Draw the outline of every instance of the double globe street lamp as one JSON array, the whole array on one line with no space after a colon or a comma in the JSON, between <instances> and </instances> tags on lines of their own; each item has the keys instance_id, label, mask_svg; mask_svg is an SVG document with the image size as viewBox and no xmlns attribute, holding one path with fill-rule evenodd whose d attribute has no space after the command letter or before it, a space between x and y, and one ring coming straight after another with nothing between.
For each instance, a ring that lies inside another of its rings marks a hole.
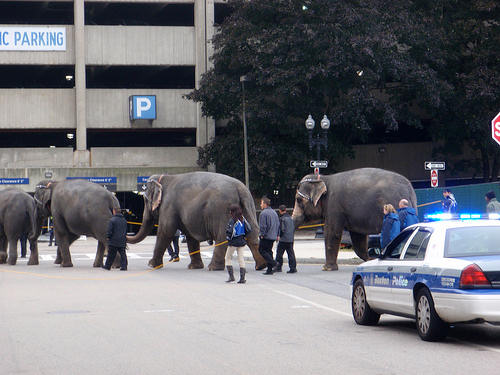
<instances>
[{"instance_id":1,"label":"double globe street lamp","mask_svg":"<svg viewBox=\"0 0 500 375\"><path fill-rule=\"evenodd\" d=\"M325 114L323 118L320 123L321 129L321 135L317 133L316 137L313 137L313 130L315 126L315 121L310 114L309 115L305 122L305 126L308 131L309 139L309 150L312 151L313 146L317 146L317 161L321 160L320 159L320 150L322 145L326 151L328 143L327 134L330 125L330 121Z\"/></svg>"}]
</instances>

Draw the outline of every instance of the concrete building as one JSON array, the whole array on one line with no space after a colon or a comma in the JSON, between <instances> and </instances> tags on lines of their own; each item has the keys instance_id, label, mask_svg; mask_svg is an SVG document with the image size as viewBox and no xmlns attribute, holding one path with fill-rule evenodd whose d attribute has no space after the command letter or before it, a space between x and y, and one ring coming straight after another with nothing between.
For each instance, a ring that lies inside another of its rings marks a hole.
<instances>
[{"instance_id":1,"label":"concrete building","mask_svg":"<svg viewBox=\"0 0 500 375\"><path fill-rule=\"evenodd\" d=\"M215 122L201 115L200 106L182 97L197 86L201 76L209 68L210 44L217 22L228 10L220 0L100 0L0 1L0 188L13 185L32 192L40 180L48 178L59 180L69 177L103 178L99 181L116 191L136 191L141 177L157 173L175 173L197 170L197 147L205 145L215 134Z\"/></svg>"}]
</instances>

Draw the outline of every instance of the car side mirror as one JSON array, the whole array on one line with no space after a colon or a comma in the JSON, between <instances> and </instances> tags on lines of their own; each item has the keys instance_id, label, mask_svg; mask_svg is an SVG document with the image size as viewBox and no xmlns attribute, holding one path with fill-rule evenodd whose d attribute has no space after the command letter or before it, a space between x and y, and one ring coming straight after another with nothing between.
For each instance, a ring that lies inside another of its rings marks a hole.
<instances>
[{"instance_id":1,"label":"car side mirror","mask_svg":"<svg viewBox=\"0 0 500 375\"><path fill-rule=\"evenodd\" d=\"M368 257L373 259L374 258L380 258L381 254L381 252L380 248L373 248L373 247L368 249Z\"/></svg>"}]
</instances>

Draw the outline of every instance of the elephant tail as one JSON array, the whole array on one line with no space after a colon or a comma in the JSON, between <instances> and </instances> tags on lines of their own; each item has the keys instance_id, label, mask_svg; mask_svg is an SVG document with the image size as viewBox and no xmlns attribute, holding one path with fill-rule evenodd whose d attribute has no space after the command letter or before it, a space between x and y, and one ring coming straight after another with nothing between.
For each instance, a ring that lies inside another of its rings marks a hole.
<instances>
[{"instance_id":1,"label":"elephant tail","mask_svg":"<svg viewBox=\"0 0 500 375\"><path fill-rule=\"evenodd\" d=\"M242 208L243 212L243 216L247 219L252 227L252 231L253 233L256 229L258 233L258 230L255 204L250 192L243 184L242 184L237 187L240 204Z\"/></svg>"}]
</instances>

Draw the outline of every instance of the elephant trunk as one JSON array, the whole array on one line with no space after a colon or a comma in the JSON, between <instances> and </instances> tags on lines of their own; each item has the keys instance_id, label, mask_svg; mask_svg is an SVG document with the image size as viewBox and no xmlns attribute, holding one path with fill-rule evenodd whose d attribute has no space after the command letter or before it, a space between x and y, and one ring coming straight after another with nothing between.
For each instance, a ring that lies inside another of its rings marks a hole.
<instances>
[{"instance_id":1,"label":"elephant trunk","mask_svg":"<svg viewBox=\"0 0 500 375\"><path fill-rule=\"evenodd\" d=\"M292 218L295 228L296 229L303 223L305 219L303 210L302 209L296 202L293 210L292 217Z\"/></svg>"},{"instance_id":2,"label":"elephant trunk","mask_svg":"<svg viewBox=\"0 0 500 375\"><path fill-rule=\"evenodd\" d=\"M152 216L146 204L144 206L144 212L143 217L142 224L138 232L133 236L127 236L127 243L135 244L141 242L146 236L150 234L153 228L153 226L154 220L153 222Z\"/></svg>"}]
</instances>

